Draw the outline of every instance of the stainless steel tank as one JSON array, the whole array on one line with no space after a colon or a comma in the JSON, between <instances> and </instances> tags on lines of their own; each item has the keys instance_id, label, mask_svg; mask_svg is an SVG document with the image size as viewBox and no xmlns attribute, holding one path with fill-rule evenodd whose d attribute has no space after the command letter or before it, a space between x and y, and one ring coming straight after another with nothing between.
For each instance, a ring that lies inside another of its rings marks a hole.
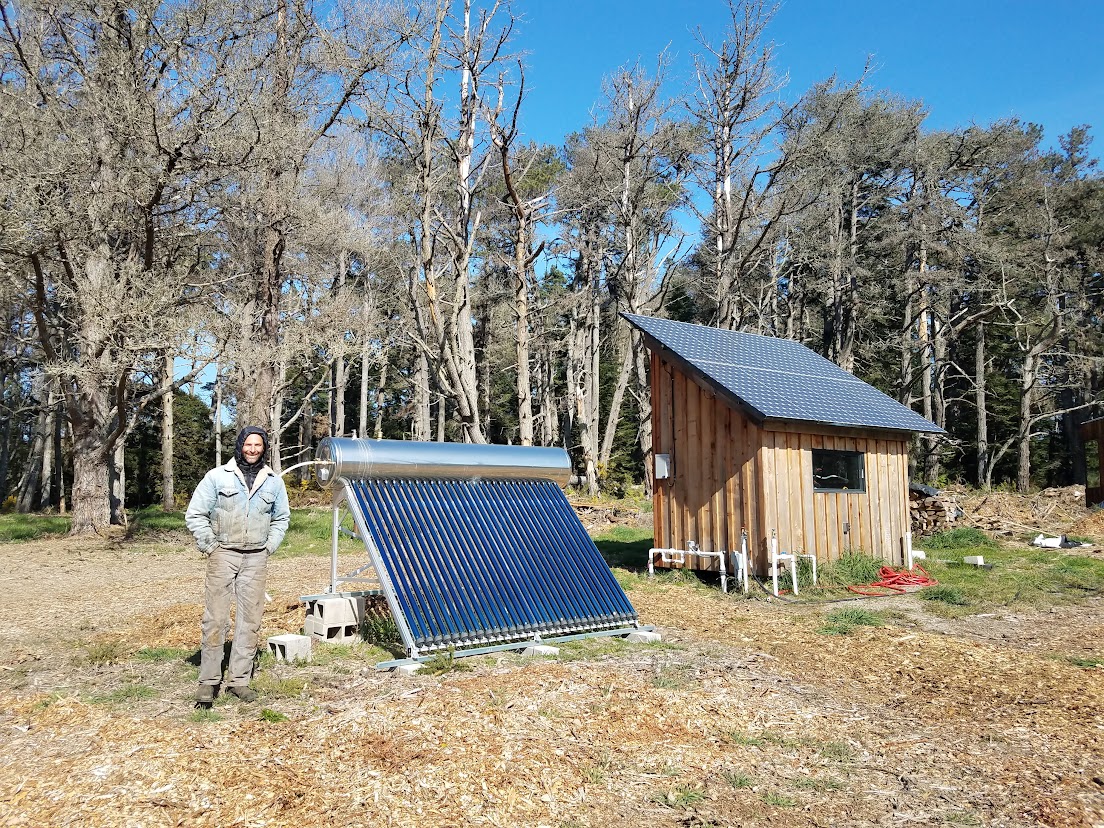
<instances>
[{"instance_id":1,"label":"stainless steel tank","mask_svg":"<svg viewBox=\"0 0 1104 828\"><path fill-rule=\"evenodd\" d=\"M564 487L570 476L570 460L566 451L560 448L358 439L329 437L320 442L316 454L316 476L322 488L329 488L338 479L549 479Z\"/></svg>"}]
</instances>

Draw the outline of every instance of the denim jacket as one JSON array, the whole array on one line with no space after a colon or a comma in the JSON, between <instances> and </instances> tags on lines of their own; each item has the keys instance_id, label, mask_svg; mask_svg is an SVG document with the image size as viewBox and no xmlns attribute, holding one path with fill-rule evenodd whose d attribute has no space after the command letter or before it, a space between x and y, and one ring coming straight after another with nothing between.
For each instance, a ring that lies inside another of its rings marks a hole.
<instances>
[{"instance_id":1,"label":"denim jacket","mask_svg":"<svg viewBox=\"0 0 1104 828\"><path fill-rule=\"evenodd\" d=\"M247 490L245 479L232 459L226 464L209 471L194 491L185 516L186 526L193 535L201 552L208 555L220 546L241 551L264 549L270 556L278 548L288 528L290 517L289 503L284 482L267 465L259 472L252 492Z\"/></svg>"}]
</instances>

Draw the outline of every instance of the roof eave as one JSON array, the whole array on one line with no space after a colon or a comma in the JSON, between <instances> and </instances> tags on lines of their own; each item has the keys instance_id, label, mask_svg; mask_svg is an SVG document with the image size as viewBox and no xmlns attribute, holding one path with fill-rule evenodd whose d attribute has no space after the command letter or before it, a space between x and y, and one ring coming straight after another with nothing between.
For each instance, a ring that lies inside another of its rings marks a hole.
<instances>
[{"instance_id":1,"label":"roof eave","mask_svg":"<svg viewBox=\"0 0 1104 828\"><path fill-rule=\"evenodd\" d=\"M928 430L904 428L893 428L882 425L859 424L835 422L826 420L772 417L764 419L763 428L774 430L783 430L779 426L790 424L799 426L804 425L824 426L830 428L860 431L877 431L907 437L917 433L924 433L945 434L945 431L934 426Z\"/></svg>"}]
</instances>

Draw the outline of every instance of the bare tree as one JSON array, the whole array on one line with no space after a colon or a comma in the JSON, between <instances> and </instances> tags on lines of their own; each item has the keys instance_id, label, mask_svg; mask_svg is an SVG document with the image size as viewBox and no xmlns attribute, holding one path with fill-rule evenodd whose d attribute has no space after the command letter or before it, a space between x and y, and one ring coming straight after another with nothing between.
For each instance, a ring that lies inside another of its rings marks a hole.
<instances>
[{"instance_id":1,"label":"bare tree","mask_svg":"<svg viewBox=\"0 0 1104 828\"><path fill-rule=\"evenodd\" d=\"M216 56L204 50L216 43L208 10L185 4L168 6L152 0L126 11L118 7L63 7L34 3L0 7L0 53L6 85L0 112L5 134L17 137L0 148L0 179L5 181L3 255L20 263L7 273L24 280L30 294L46 371L60 380L73 441L73 533L98 530L114 520L108 494L118 448L141 408L171 391L156 382L162 349L202 327L182 308L199 265L191 205L203 166L198 147L211 137L210 105Z\"/></svg>"}]
</instances>

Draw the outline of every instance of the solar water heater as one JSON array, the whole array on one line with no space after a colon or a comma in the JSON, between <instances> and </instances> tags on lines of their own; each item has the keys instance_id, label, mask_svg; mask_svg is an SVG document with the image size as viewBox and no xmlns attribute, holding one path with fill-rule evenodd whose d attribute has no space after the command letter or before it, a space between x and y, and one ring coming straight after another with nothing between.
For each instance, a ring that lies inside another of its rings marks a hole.
<instances>
[{"instance_id":1,"label":"solar water heater","mask_svg":"<svg viewBox=\"0 0 1104 828\"><path fill-rule=\"evenodd\" d=\"M322 486L334 491L330 595L384 595L409 658L377 665L382 668L425 659L445 650L463 656L585 637L625 635L641 628L636 613L562 491L571 470L567 452L554 448L327 438L318 446L316 474ZM343 532L359 537L368 553L368 563L347 576L337 576L338 537ZM364 581L369 569L375 572L376 589L343 591Z\"/></svg>"}]
</instances>

